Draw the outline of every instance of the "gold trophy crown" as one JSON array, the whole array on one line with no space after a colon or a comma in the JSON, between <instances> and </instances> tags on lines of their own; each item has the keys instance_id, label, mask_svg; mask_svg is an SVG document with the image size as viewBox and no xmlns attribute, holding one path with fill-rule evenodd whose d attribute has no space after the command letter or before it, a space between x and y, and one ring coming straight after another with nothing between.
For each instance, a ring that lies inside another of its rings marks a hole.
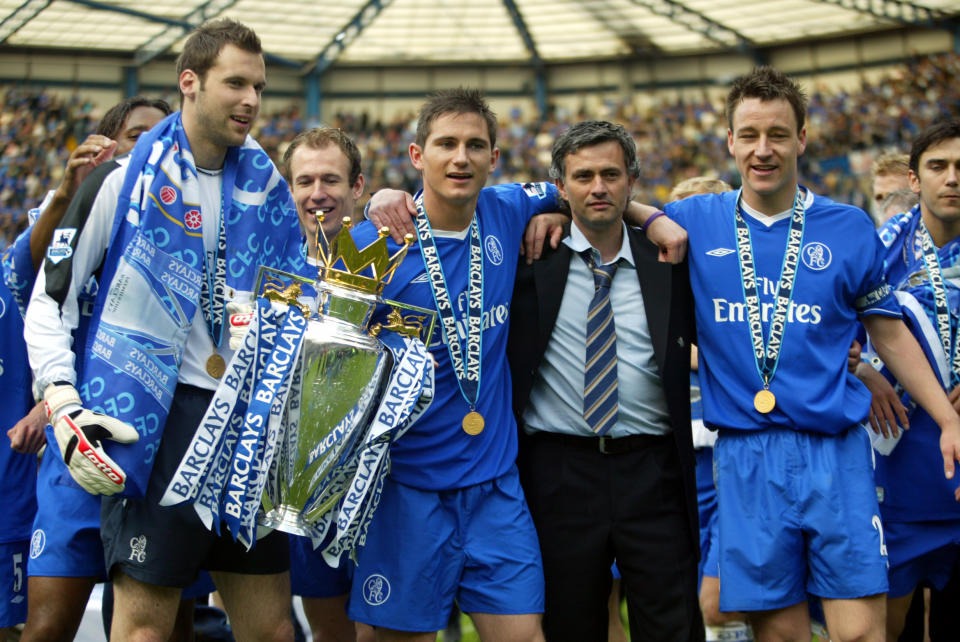
<instances>
[{"instance_id":1,"label":"gold trophy crown","mask_svg":"<svg viewBox=\"0 0 960 642\"><path fill-rule=\"evenodd\" d=\"M323 215L319 213L317 234L318 258L318 278L327 282L358 291L374 294L380 294L405 256L414 239L413 234L407 234L402 247L391 257L388 252L386 240L389 235L389 229L385 227L379 229L377 239L362 250L358 249L350 233L353 226L352 221L349 217L344 217L342 227L332 239L326 239L322 229Z\"/></svg>"}]
</instances>

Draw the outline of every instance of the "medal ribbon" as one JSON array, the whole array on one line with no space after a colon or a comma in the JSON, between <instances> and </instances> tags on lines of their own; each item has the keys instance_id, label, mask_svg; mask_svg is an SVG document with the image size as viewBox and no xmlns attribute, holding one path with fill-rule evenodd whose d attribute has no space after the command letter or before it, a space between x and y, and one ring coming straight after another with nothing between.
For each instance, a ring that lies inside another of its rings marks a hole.
<instances>
[{"instance_id":1,"label":"medal ribbon","mask_svg":"<svg viewBox=\"0 0 960 642\"><path fill-rule=\"evenodd\" d=\"M735 214L738 254L749 331L751 336L757 370L766 391L777 369L789 306L791 302L803 238L804 218L804 205L798 188L795 200L776 296L776 302L766 342L763 335L762 310L758 291L753 248L750 230L741 211L741 201L742 197L738 196Z\"/></svg>"},{"instance_id":2,"label":"medal ribbon","mask_svg":"<svg viewBox=\"0 0 960 642\"><path fill-rule=\"evenodd\" d=\"M416 200L417 211L416 222L423 260L450 357L461 393L472 411L476 408L481 378L483 289L483 253L478 221L475 213L471 223L470 234L470 250L468 270L468 306L466 322L466 360L460 337L445 276L430 224L425 212L422 194Z\"/></svg>"},{"instance_id":3,"label":"medal ribbon","mask_svg":"<svg viewBox=\"0 0 960 642\"><path fill-rule=\"evenodd\" d=\"M949 387L952 388L960 384L960 341L957 341L952 327L947 293L943 278L943 274L938 251L927 228L921 219L918 225L917 234L920 238L923 259L927 273L929 277L930 288L933 294L938 332L945 357L950 365L950 378Z\"/></svg>"},{"instance_id":4,"label":"medal ribbon","mask_svg":"<svg viewBox=\"0 0 960 642\"><path fill-rule=\"evenodd\" d=\"M218 222L217 243L212 257L205 249L203 253L204 261L204 278L202 283L200 301L203 317L215 347L219 348L222 343L225 309L227 266L226 251L227 245L226 222L226 209L233 200L233 192L236 181L238 162L224 162L222 179L221 202ZM237 154L236 148L230 148L228 154Z\"/></svg>"}]
</instances>

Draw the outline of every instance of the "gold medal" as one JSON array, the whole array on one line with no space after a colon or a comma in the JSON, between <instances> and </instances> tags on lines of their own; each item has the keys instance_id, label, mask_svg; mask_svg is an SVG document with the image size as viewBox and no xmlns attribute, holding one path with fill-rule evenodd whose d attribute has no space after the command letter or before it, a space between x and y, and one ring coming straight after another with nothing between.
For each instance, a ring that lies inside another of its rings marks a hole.
<instances>
[{"instance_id":1,"label":"gold medal","mask_svg":"<svg viewBox=\"0 0 960 642\"><path fill-rule=\"evenodd\" d=\"M462 429L469 435L474 436L480 434L483 430L485 426L485 422L483 416L479 413L475 411L471 411L465 415L462 421Z\"/></svg>"},{"instance_id":2,"label":"gold medal","mask_svg":"<svg viewBox=\"0 0 960 642\"><path fill-rule=\"evenodd\" d=\"M215 352L210 356L206 362L206 372L212 377L219 380L225 372L226 365L222 356Z\"/></svg>"},{"instance_id":3,"label":"gold medal","mask_svg":"<svg viewBox=\"0 0 960 642\"><path fill-rule=\"evenodd\" d=\"M756 410L761 413L766 414L772 411L777 403L774 394L768 389L762 389L755 394L754 401L754 405Z\"/></svg>"}]
</instances>

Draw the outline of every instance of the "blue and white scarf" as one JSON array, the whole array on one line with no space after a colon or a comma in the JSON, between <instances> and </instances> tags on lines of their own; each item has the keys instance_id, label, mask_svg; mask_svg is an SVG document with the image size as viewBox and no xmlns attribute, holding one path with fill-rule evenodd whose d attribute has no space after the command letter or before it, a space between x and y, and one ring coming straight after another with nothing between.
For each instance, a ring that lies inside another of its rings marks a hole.
<instances>
[{"instance_id":1,"label":"blue and white scarf","mask_svg":"<svg viewBox=\"0 0 960 642\"><path fill-rule=\"evenodd\" d=\"M262 148L249 136L242 146L228 148L224 165L220 212L202 212L197 171L179 113L174 113L141 137L132 152L118 200L111 237L100 282L109 286L101 287L94 308L84 382L99 377L109 381L114 396L128 401L110 414L136 427L141 439L133 444L104 443L109 453L128 475L124 496L143 496L175 389L186 340L201 299L203 280L217 278L218 297L251 291L260 264L300 273L304 268L298 219L288 186ZM220 259L205 270L202 216L223 216ZM225 302L221 299L213 307L218 310ZM84 399L85 404L96 405L96 400Z\"/></svg>"}]
</instances>

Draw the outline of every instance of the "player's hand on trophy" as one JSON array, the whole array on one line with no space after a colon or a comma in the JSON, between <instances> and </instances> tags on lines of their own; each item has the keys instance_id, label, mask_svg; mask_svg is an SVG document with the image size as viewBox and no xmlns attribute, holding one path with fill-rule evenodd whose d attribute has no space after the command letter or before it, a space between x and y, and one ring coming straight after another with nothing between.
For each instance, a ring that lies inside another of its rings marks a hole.
<instances>
[{"instance_id":1,"label":"player's hand on trophy","mask_svg":"<svg viewBox=\"0 0 960 642\"><path fill-rule=\"evenodd\" d=\"M71 475L79 485L92 494L110 495L123 491L127 474L105 453L101 443L105 438L124 443L130 443L138 440L138 433L132 426L112 417L83 408L76 388L68 382L57 382L47 386L43 395L48 419L52 426L64 461Z\"/></svg>"},{"instance_id":2,"label":"player's hand on trophy","mask_svg":"<svg viewBox=\"0 0 960 642\"><path fill-rule=\"evenodd\" d=\"M254 311L253 304L248 302L238 302L232 301L227 303L226 310L229 322L229 330L230 334L229 343L230 350L236 350L240 348L253 317Z\"/></svg>"},{"instance_id":3,"label":"player's hand on trophy","mask_svg":"<svg viewBox=\"0 0 960 642\"><path fill-rule=\"evenodd\" d=\"M397 244L402 244L406 234L413 234L416 238L417 232L413 220L416 215L416 206L412 196L408 193L400 190L382 189L373 194L365 210L365 215L378 229L384 227L389 228L391 237Z\"/></svg>"}]
</instances>

